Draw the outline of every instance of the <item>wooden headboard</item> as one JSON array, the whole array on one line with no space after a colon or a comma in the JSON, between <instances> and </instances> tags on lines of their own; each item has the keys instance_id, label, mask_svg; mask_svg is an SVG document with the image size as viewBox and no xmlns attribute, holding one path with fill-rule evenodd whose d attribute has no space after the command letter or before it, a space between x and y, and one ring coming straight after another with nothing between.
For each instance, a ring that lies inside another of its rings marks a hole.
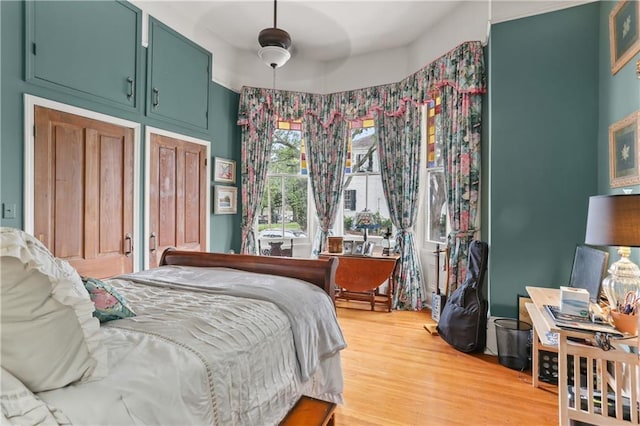
<instances>
[{"instance_id":1,"label":"wooden headboard","mask_svg":"<svg viewBox=\"0 0 640 426\"><path fill-rule=\"evenodd\" d=\"M169 247L162 255L159 265L174 265L204 267L223 267L259 273L296 278L309 282L323 289L331 298L335 301L335 275L338 264L338 258L314 259L260 256L237 254L213 253L189 251L180 251Z\"/></svg>"}]
</instances>

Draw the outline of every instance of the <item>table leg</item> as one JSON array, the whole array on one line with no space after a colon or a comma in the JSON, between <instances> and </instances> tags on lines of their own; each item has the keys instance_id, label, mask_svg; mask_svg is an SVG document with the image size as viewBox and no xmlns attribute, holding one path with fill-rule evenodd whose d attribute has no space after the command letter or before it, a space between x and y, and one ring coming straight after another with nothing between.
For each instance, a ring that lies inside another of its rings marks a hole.
<instances>
[{"instance_id":1,"label":"table leg","mask_svg":"<svg viewBox=\"0 0 640 426\"><path fill-rule=\"evenodd\" d=\"M568 380L567 373L568 375L567 357L567 340L564 333L559 333L558 352L558 389L559 411L559 426L568 426ZM574 362L574 368L579 368L579 361L577 366Z\"/></svg>"},{"instance_id":2,"label":"table leg","mask_svg":"<svg viewBox=\"0 0 640 426\"><path fill-rule=\"evenodd\" d=\"M533 343L532 352L532 385L537 388L539 385L539 346L540 342L534 325L532 332Z\"/></svg>"}]
</instances>

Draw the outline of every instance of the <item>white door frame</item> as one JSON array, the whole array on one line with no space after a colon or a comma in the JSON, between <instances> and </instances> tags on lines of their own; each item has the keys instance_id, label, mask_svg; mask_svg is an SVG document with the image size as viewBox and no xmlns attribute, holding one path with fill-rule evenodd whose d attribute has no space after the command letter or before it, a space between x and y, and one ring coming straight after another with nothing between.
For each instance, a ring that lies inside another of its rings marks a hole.
<instances>
[{"instance_id":1,"label":"white door frame","mask_svg":"<svg viewBox=\"0 0 640 426\"><path fill-rule=\"evenodd\" d=\"M135 238L140 236L139 210L140 200L139 188L140 184L140 169L139 165L140 149L141 124L58 102L24 93L24 184L23 195L24 231L32 235L34 231L34 166L34 160L35 138L34 134L35 118L35 107L39 106L64 112L132 129L134 133L134 151L133 160L134 164L133 177L133 224L134 246L135 248ZM140 262L140 250L133 250L133 272L138 271Z\"/></svg>"},{"instance_id":2,"label":"white door frame","mask_svg":"<svg viewBox=\"0 0 640 426\"><path fill-rule=\"evenodd\" d=\"M145 126L145 168L144 191L145 195L144 200L144 234L143 238L144 256L144 270L149 268L149 242L150 204L150 189L151 135L154 134L206 146L206 187L207 187L205 204L206 202L205 239L205 251L210 251L210 237L211 199L211 174L210 170L211 166L211 143L208 141L161 129L149 126Z\"/></svg>"}]
</instances>

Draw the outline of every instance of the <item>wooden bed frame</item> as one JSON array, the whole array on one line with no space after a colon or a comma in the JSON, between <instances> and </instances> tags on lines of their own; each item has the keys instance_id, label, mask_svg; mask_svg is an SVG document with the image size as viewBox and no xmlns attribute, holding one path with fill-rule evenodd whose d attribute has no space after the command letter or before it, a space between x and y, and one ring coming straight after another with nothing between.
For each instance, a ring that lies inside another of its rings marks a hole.
<instances>
[{"instance_id":1,"label":"wooden bed frame","mask_svg":"<svg viewBox=\"0 0 640 426\"><path fill-rule=\"evenodd\" d=\"M214 253L187 251L180 251L169 247L162 255L159 265L173 265L207 267L223 267L259 273L296 278L312 283L325 291L335 303L335 276L339 260L335 258L313 259L308 259L281 257L276 257L236 254Z\"/></svg>"}]
</instances>

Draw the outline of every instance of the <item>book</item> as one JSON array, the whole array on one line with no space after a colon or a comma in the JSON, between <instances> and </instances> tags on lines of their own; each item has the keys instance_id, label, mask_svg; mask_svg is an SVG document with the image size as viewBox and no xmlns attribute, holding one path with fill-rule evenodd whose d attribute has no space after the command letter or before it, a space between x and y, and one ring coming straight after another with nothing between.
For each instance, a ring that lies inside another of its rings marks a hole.
<instances>
[{"instance_id":1,"label":"book","mask_svg":"<svg viewBox=\"0 0 640 426\"><path fill-rule=\"evenodd\" d=\"M585 317L563 313L558 306L548 305L543 305L553 320L556 326L564 328L594 332L599 332L606 333L618 336L622 336L623 334L610 324L605 322L593 322L589 317Z\"/></svg>"}]
</instances>

